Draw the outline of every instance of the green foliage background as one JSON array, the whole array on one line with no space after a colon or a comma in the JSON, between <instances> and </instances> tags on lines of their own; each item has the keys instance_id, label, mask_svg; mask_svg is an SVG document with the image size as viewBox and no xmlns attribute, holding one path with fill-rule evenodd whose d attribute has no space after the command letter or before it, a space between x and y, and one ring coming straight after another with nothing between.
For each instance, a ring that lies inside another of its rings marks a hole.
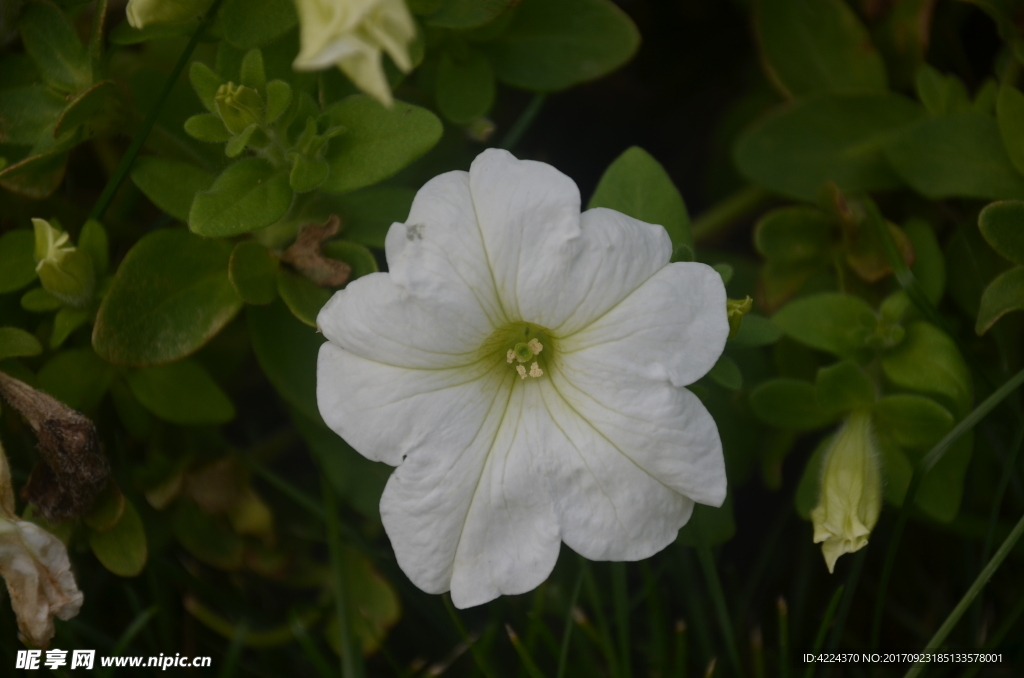
<instances>
[{"instance_id":1,"label":"green foliage background","mask_svg":"<svg viewBox=\"0 0 1024 678\"><path fill-rule=\"evenodd\" d=\"M202 22L134 30L115 0L28 0L0 6L0 370L56 397L97 423L114 479L82 518L45 526L66 541L86 602L78 618L57 624L55 647L112 653L212 655L217 676L257 676L768 676L1023 675L1024 577L1021 380L1024 339L1024 42L1021 0L520 0L409 0L419 26L411 75L386 64L397 102L390 110L359 92L338 70L297 74L298 22L291 0L222 0ZM366 460L323 425L315 401L316 313L343 281L383 268L386 229L405 218L417 187L440 172L464 168L488 144L552 163L578 181L591 206L607 206L667 228L679 259L713 263L735 299L753 296L755 305L712 372L692 387L716 417L724 442L731 493L722 509L698 508L674 545L643 563L587 563L565 548L552 577L536 591L457 613L446 598L422 594L398 570L376 508L389 468ZM871 411L887 504L867 546L828 574L808 522L829 437L852 409ZM805 651L917 651L925 647L1000 654L999 665L804 666ZM69 233L93 276L89 289L64 288L37 272L31 218L44 218ZM36 462L34 436L16 411L2 407L0 433L19 488ZM12 676L18 632L7 602L0 606L0 661ZM334 215L342 228L315 242L313 264L299 256L298 233Z\"/></svg>"}]
</instances>

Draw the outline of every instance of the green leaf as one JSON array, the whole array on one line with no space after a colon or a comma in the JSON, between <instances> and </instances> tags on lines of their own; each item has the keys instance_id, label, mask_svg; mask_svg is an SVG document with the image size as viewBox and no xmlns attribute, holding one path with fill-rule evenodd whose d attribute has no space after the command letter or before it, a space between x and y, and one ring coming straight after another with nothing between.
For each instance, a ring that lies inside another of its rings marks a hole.
<instances>
[{"instance_id":1,"label":"green leaf","mask_svg":"<svg viewBox=\"0 0 1024 678\"><path fill-rule=\"evenodd\" d=\"M14 193L33 199L42 199L48 197L58 188L64 177L68 159L67 146L72 144L61 144L56 149L33 153L24 159L0 169L0 186Z\"/></svg>"},{"instance_id":2,"label":"green leaf","mask_svg":"<svg viewBox=\"0 0 1024 678\"><path fill-rule=\"evenodd\" d=\"M972 383L970 373L954 341L942 331L924 321L918 321L908 326L904 341L894 349L882 355L881 364L884 373L891 383L902 388L942 396L955 405L958 418L964 416L969 412L972 399Z\"/></svg>"},{"instance_id":3,"label":"green leaf","mask_svg":"<svg viewBox=\"0 0 1024 678\"><path fill-rule=\"evenodd\" d=\"M320 189L327 191L341 193L377 183L398 171L431 149L440 138L443 130L442 124L435 115L425 109L396 100L390 110L365 95L353 95L331 106L324 113L331 125L345 128L345 133L331 139L326 157L331 167L330 176Z\"/></svg>"},{"instance_id":4,"label":"green leaf","mask_svg":"<svg viewBox=\"0 0 1024 678\"><path fill-rule=\"evenodd\" d=\"M21 299L21 304L22 308L30 312L37 313L47 313L58 309L63 306L63 302L43 288L35 288L24 294Z\"/></svg>"},{"instance_id":5,"label":"green leaf","mask_svg":"<svg viewBox=\"0 0 1024 678\"><path fill-rule=\"evenodd\" d=\"M918 97L931 115L940 116L970 110L971 102L966 88L962 81L954 75L944 75L926 63L918 72L915 81Z\"/></svg>"},{"instance_id":6,"label":"green leaf","mask_svg":"<svg viewBox=\"0 0 1024 678\"><path fill-rule=\"evenodd\" d=\"M875 313L867 303L855 296L836 293L822 293L792 301L775 314L772 319L787 335L808 346L834 354L840 357L851 357L864 348L867 339L875 329L877 322Z\"/></svg>"},{"instance_id":7,"label":"green leaf","mask_svg":"<svg viewBox=\"0 0 1024 678\"><path fill-rule=\"evenodd\" d=\"M483 25L493 20L511 6L515 4L513 0L437 0L438 9L425 18L426 23L433 26L457 29L468 29Z\"/></svg>"},{"instance_id":8,"label":"green leaf","mask_svg":"<svg viewBox=\"0 0 1024 678\"><path fill-rule=\"evenodd\" d=\"M225 0L220 11L220 24L223 28L225 37L232 45L243 50L262 46L270 43L296 26L298 22L298 17L292 0Z\"/></svg>"},{"instance_id":9,"label":"green leaf","mask_svg":"<svg viewBox=\"0 0 1024 678\"><path fill-rule=\"evenodd\" d=\"M933 199L960 197L991 199L1024 198L1024 178L1015 170L1003 145L996 122L991 117L972 112L965 112L941 117L927 118L909 126L893 136L885 148L886 157L905 182L921 194Z\"/></svg>"},{"instance_id":10,"label":"green leaf","mask_svg":"<svg viewBox=\"0 0 1024 678\"><path fill-rule=\"evenodd\" d=\"M113 480L109 480L104 488L94 500L87 513L83 514L83 521L88 528L95 532L105 532L115 527L124 515L127 501L117 484Z\"/></svg>"},{"instance_id":11,"label":"green leaf","mask_svg":"<svg viewBox=\"0 0 1024 678\"><path fill-rule=\"evenodd\" d=\"M0 235L0 295L21 289L36 279L34 252L34 238L33 231L26 229L19 229Z\"/></svg>"},{"instance_id":12,"label":"green leaf","mask_svg":"<svg viewBox=\"0 0 1024 678\"><path fill-rule=\"evenodd\" d=\"M111 366L99 358L89 347L60 352L43 366L38 375L39 386L48 393L72 408L85 412L94 412L113 381L115 374Z\"/></svg>"},{"instance_id":13,"label":"green leaf","mask_svg":"<svg viewBox=\"0 0 1024 678\"><path fill-rule=\"evenodd\" d=\"M341 196L325 196L330 198L329 208L320 217L326 218L331 213L337 213L342 220L343 237L347 240L371 247L383 249L387 232L393 223L407 220L416 191L405 187L389 186L374 186Z\"/></svg>"},{"instance_id":14,"label":"green leaf","mask_svg":"<svg viewBox=\"0 0 1024 678\"><path fill-rule=\"evenodd\" d=\"M282 80L273 80L266 84L266 98L267 102L266 115L266 119L267 123L274 123L290 106L292 99L292 88L288 83Z\"/></svg>"},{"instance_id":15,"label":"green leaf","mask_svg":"<svg viewBox=\"0 0 1024 678\"><path fill-rule=\"evenodd\" d=\"M125 499L124 509L121 518L113 528L103 532L89 531L89 545L96 557L107 570L121 577L134 577L141 573L145 566L148 556L148 549L146 535L142 521L130 500Z\"/></svg>"},{"instance_id":16,"label":"green leaf","mask_svg":"<svg viewBox=\"0 0 1024 678\"><path fill-rule=\"evenodd\" d=\"M604 172L588 204L588 208L605 207L621 212L638 220L663 226L668 233L674 248L684 245L693 246L688 213L683 198L662 165L644 150L635 146L622 153Z\"/></svg>"},{"instance_id":17,"label":"green leaf","mask_svg":"<svg viewBox=\"0 0 1024 678\"><path fill-rule=\"evenodd\" d=\"M845 192L876 191L897 188L903 183L886 161L883 151L888 136L921 116L921 106L896 93L852 96L818 95L784 106L751 127L739 138L734 149L734 158L739 171L757 185L790 197L813 202L826 182L833 181Z\"/></svg>"},{"instance_id":18,"label":"green leaf","mask_svg":"<svg viewBox=\"0 0 1024 678\"><path fill-rule=\"evenodd\" d=\"M982 295L975 330L979 336L984 334L1004 315L1013 311L1024 310L1024 266L1018 266L999 275L986 287Z\"/></svg>"},{"instance_id":19,"label":"green leaf","mask_svg":"<svg viewBox=\"0 0 1024 678\"><path fill-rule=\"evenodd\" d=\"M86 50L78 38L74 28L61 10L56 5L42 2L28 2L22 11L19 26L25 50L32 58L43 81L53 88L66 93L78 92L89 87L92 81L92 67Z\"/></svg>"},{"instance_id":20,"label":"green leaf","mask_svg":"<svg viewBox=\"0 0 1024 678\"><path fill-rule=\"evenodd\" d=\"M601 77L621 67L633 57L640 45L640 35L632 20L610 0L523 0L506 29L495 39L484 45L499 80L512 86L530 90L547 92L565 89L574 85Z\"/></svg>"},{"instance_id":21,"label":"green leaf","mask_svg":"<svg viewBox=\"0 0 1024 678\"><path fill-rule=\"evenodd\" d=\"M278 293L295 317L311 327L317 327L316 318L319 312L332 295L332 291L317 286L307 278L282 267L277 274Z\"/></svg>"},{"instance_id":22,"label":"green leaf","mask_svg":"<svg viewBox=\"0 0 1024 678\"><path fill-rule=\"evenodd\" d=\"M942 439L953 427L954 419L949 411L930 398L909 394L897 394L881 398L874 404L872 415L878 434L890 438L901 447L922 451L927 451Z\"/></svg>"},{"instance_id":23,"label":"green leaf","mask_svg":"<svg viewBox=\"0 0 1024 678\"><path fill-rule=\"evenodd\" d=\"M873 45L867 31L853 10L843 0L760 0L755 11L755 25L763 62L771 80L786 96L795 97L822 92L884 92L887 87L885 64Z\"/></svg>"},{"instance_id":24,"label":"green leaf","mask_svg":"<svg viewBox=\"0 0 1024 678\"><path fill-rule=\"evenodd\" d=\"M489 61L479 51L467 47L458 59L451 51L444 51L439 60L435 77L435 94L438 110L448 119L457 124L467 124L487 114L493 104L495 93L495 78Z\"/></svg>"},{"instance_id":25,"label":"green leaf","mask_svg":"<svg viewBox=\"0 0 1024 678\"><path fill-rule=\"evenodd\" d=\"M249 306L246 315L254 353L264 373L284 400L296 408L307 418L322 425L316 398L316 380L317 358L320 346L324 340L323 336L296 319L280 299L267 306Z\"/></svg>"},{"instance_id":26,"label":"green leaf","mask_svg":"<svg viewBox=\"0 0 1024 678\"><path fill-rule=\"evenodd\" d=\"M991 247L1003 257L1019 265L1024 265L1024 201L1004 201L989 204L979 213L978 224L982 235Z\"/></svg>"},{"instance_id":27,"label":"green leaf","mask_svg":"<svg viewBox=\"0 0 1024 678\"><path fill-rule=\"evenodd\" d=\"M43 84L38 83L27 86L3 90L3 95L0 99L0 142L6 144L32 146L45 134L51 134L66 104L65 98Z\"/></svg>"},{"instance_id":28,"label":"green leaf","mask_svg":"<svg viewBox=\"0 0 1024 678\"><path fill-rule=\"evenodd\" d=\"M959 511L963 493L964 481L973 449L973 431L969 431L955 443L936 465L923 477L914 503L935 519L942 522L948 522L954 519Z\"/></svg>"},{"instance_id":29,"label":"green leaf","mask_svg":"<svg viewBox=\"0 0 1024 678\"><path fill-rule=\"evenodd\" d=\"M38 355L42 352L42 346L35 336L19 328L13 327L0 327L0 360L16 357L28 357Z\"/></svg>"},{"instance_id":30,"label":"green leaf","mask_svg":"<svg viewBox=\"0 0 1024 678\"><path fill-rule=\"evenodd\" d=\"M185 549L198 560L208 565L225 570L232 570L240 568L243 562L244 546L243 541L221 521L205 513L191 500L180 500L175 507L171 525L174 535Z\"/></svg>"},{"instance_id":31,"label":"green leaf","mask_svg":"<svg viewBox=\"0 0 1024 678\"><path fill-rule=\"evenodd\" d=\"M937 305L942 298L945 290L946 278L946 265L944 256L931 226L922 219L912 219L904 225L904 230L912 245L915 256L915 261L911 270L928 299L933 305Z\"/></svg>"},{"instance_id":32,"label":"green leaf","mask_svg":"<svg viewBox=\"0 0 1024 678\"><path fill-rule=\"evenodd\" d=\"M89 310L70 307L64 307L59 310L55 316L53 329L48 346L52 349L59 348L64 342L73 332L87 323L91 318L92 314Z\"/></svg>"},{"instance_id":33,"label":"green leaf","mask_svg":"<svg viewBox=\"0 0 1024 678\"><path fill-rule=\"evenodd\" d=\"M194 197L198 192L208 190L214 182L214 176L205 170L188 163L161 157L150 156L136 159L131 175L132 181L158 208L182 222L187 221Z\"/></svg>"},{"instance_id":34,"label":"green leaf","mask_svg":"<svg viewBox=\"0 0 1024 678\"><path fill-rule=\"evenodd\" d=\"M224 170L209 189L196 194L189 213L189 227L194 233L206 237L228 237L238 235L273 224L287 212L292 202L293 194L285 174L277 171L269 162L260 159L251 158L238 161Z\"/></svg>"},{"instance_id":35,"label":"green leaf","mask_svg":"<svg viewBox=\"0 0 1024 678\"><path fill-rule=\"evenodd\" d=\"M1011 85L1005 84L1000 88L996 104L996 113L1000 135L1009 159L1018 172L1024 173L1024 94Z\"/></svg>"},{"instance_id":36,"label":"green leaf","mask_svg":"<svg viewBox=\"0 0 1024 678\"><path fill-rule=\"evenodd\" d=\"M772 210L759 220L754 230L754 245L758 252L767 259L779 264L792 265L800 265L816 263L825 258L835 236L836 226L832 217L820 209L810 206L792 206Z\"/></svg>"},{"instance_id":37,"label":"green leaf","mask_svg":"<svg viewBox=\"0 0 1024 678\"><path fill-rule=\"evenodd\" d=\"M78 236L78 248L87 253L92 262L94 271L98 277L106 274L109 267L109 244L106 231L100 222L94 219L90 219L85 222Z\"/></svg>"},{"instance_id":38,"label":"green leaf","mask_svg":"<svg viewBox=\"0 0 1024 678\"><path fill-rule=\"evenodd\" d=\"M219 116L212 113L194 115L185 121L184 129L188 135L197 140L212 143L222 143L228 141L232 136L231 132L227 129Z\"/></svg>"},{"instance_id":39,"label":"green leaf","mask_svg":"<svg viewBox=\"0 0 1024 678\"><path fill-rule=\"evenodd\" d=\"M832 413L839 413L857 409L866 409L872 407L876 396L874 383L861 367L851 360L846 360L818 370L815 386L816 400L823 410Z\"/></svg>"},{"instance_id":40,"label":"green leaf","mask_svg":"<svg viewBox=\"0 0 1024 678\"><path fill-rule=\"evenodd\" d=\"M216 114L217 108L215 100L218 89L225 83L224 79L204 63L195 60L190 67L189 78L194 90L206 109L211 113Z\"/></svg>"},{"instance_id":41,"label":"green leaf","mask_svg":"<svg viewBox=\"0 0 1024 678\"><path fill-rule=\"evenodd\" d=\"M322 251L326 256L346 262L351 267L350 282L363 276L379 271L376 259L366 247L357 243L344 240L336 240L323 244Z\"/></svg>"},{"instance_id":42,"label":"green leaf","mask_svg":"<svg viewBox=\"0 0 1024 678\"><path fill-rule=\"evenodd\" d=\"M736 391L742 388L743 382L742 374L739 367L736 362L723 354L707 374L707 377L726 389Z\"/></svg>"},{"instance_id":43,"label":"green leaf","mask_svg":"<svg viewBox=\"0 0 1024 678\"><path fill-rule=\"evenodd\" d=\"M113 81L106 80L98 83L72 97L63 110L53 130L53 136L56 138L74 130L82 125L91 124L101 124L114 118L112 108L117 105L118 89Z\"/></svg>"},{"instance_id":44,"label":"green leaf","mask_svg":"<svg viewBox=\"0 0 1024 678\"><path fill-rule=\"evenodd\" d=\"M99 309L93 333L93 345L99 355L114 364L140 367L172 362L196 351L214 336L235 316L243 303L228 280L228 265L232 246L227 242L202 239L180 229L161 229L141 238L124 258Z\"/></svg>"},{"instance_id":45,"label":"green leaf","mask_svg":"<svg viewBox=\"0 0 1024 678\"><path fill-rule=\"evenodd\" d=\"M320 157L309 157L298 154L294 156L292 169L289 176L289 184L292 190L298 193L305 193L313 190L322 184L327 178L330 172L330 166L326 160Z\"/></svg>"},{"instance_id":46,"label":"green leaf","mask_svg":"<svg viewBox=\"0 0 1024 678\"><path fill-rule=\"evenodd\" d=\"M292 415L295 425L338 495L361 514L378 522L380 499L392 468L385 464L371 461L361 455L339 436L323 425L310 420L295 410Z\"/></svg>"},{"instance_id":47,"label":"green leaf","mask_svg":"<svg viewBox=\"0 0 1024 678\"><path fill-rule=\"evenodd\" d=\"M225 155L230 158L235 158L242 154L245 150L251 139L260 129L259 124L254 122L237 134L230 137L225 147Z\"/></svg>"},{"instance_id":48,"label":"green leaf","mask_svg":"<svg viewBox=\"0 0 1024 678\"><path fill-rule=\"evenodd\" d=\"M763 382L751 391L749 398L751 407L757 417L763 422L780 429L796 431L810 430L822 427L836 419L835 415L826 411L818 404L815 386L805 381L787 378L780 378Z\"/></svg>"},{"instance_id":49,"label":"green leaf","mask_svg":"<svg viewBox=\"0 0 1024 678\"><path fill-rule=\"evenodd\" d=\"M267 82L262 53L259 49L252 49L246 53L243 59L240 74L241 85L245 86L263 93L265 89Z\"/></svg>"},{"instance_id":50,"label":"green leaf","mask_svg":"<svg viewBox=\"0 0 1024 678\"><path fill-rule=\"evenodd\" d=\"M203 367L194 360L186 359L174 363L135 370L128 373L127 380L133 394L144 407L159 418L172 423L183 425L224 424L235 417L235 409L230 400Z\"/></svg>"},{"instance_id":51,"label":"green leaf","mask_svg":"<svg viewBox=\"0 0 1024 678\"><path fill-rule=\"evenodd\" d=\"M783 334L780 328L769 319L754 313L748 313L743 319L738 333L728 341L733 345L748 347L756 347L770 345L778 341Z\"/></svg>"},{"instance_id":52,"label":"green leaf","mask_svg":"<svg viewBox=\"0 0 1024 678\"><path fill-rule=\"evenodd\" d=\"M238 243L232 251L229 266L229 279L244 302L251 304L268 304L277 298L277 273L279 265L278 260L260 243L250 240Z\"/></svg>"}]
</instances>

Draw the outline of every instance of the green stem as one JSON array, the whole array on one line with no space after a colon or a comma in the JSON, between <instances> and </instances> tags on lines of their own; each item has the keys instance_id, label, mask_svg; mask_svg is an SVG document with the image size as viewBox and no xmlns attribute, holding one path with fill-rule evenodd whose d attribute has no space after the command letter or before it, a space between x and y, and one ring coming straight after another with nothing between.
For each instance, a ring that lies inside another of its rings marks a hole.
<instances>
[{"instance_id":1,"label":"green stem","mask_svg":"<svg viewBox=\"0 0 1024 678\"><path fill-rule=\"evenodd\" d=\"M817 654L822 648L830 622L839 605L845 586L841 585L835 592L827 607L811 650L811 654ZM812 662L808 666L805 672L805 678L812 678L815 672L816 664Z\"/></svg>"},{"instance_id":2,"label":"green stem","mask_svg":"<svg viewBox=\"0 0 1024 678\"><path fill-rule=\"evenodd\" d=\"M326 474L321 474L323 505L335 598L342 678L359 678L362 674L362 655L353 642L349 626L348 607L348 592L342 565L342 546L338 524L338 515L334 493Z\"/></svg>"},{"instance_id":3,"label":"green stem","mask_svg":"<svg viewBox=\"0 0 1024 678\"><path fill-rule=\"evenodd\" d=\"M925 647L923 653L934 652L945 640L964 613L988 582L1024 532L1024 514L1020 519L1010 534L1004 541L1000 548L979 575L960 601ZM905 678L913 678L921 674L927 663L917 663L906 673Z\"/></svg>"},{"instance_id":4,"label":"green stem","mask_svg":"<svg viewBox=\"0 0 1024 678\"><path fill-rule=\"evenodd\" d=\"M221 670L219 674L219 678L233 678L244 647L244 643L248 630L248 623L244 618L239 624L232 639L224 658Z\"/></svg>"},{"instance_id":5,"label":"green stem","mask_svg":"<svg viewBox=\"0 0 1024 678\"><path fill-rule=\"evenodd\" d=\"M565 625L561 648L559 655L559 661L556 674L556 678L564 678L569 651L571 634L573 626L573 612L577 604L583 583L583 570L581 569L575 584L566 615Z\"/></svg>"},{"instance_id":6,"label":"green stem","mask_svg":"<svg viewBox=\"0 0 1024 678\"><path fill-rule=\"evenodd\" d=\"M733 627L728 610L724 593L717 571L713 555L707 540L699 514L691 518L695 523L698 539L697 551L699 560L709 587L712 600L721 631L724 637L729 658L733 666L733 675L741 675L741 662L733 632Z\"/></svg>"},{"instance_id":7,"label":"green stem","mask_svg":"<svg viewBox=\"0 0 1024 678\"><path fill-rule=\"evenodd\" d=\"M777 600L778 633L779 651L779 672L778 674L780 678L789 678L789 630L788 607L784 598L780 596Z\"/></svg>"},{"instance_id":8,"label":"green stem","mask_svg":"<svg viewBox=\"0 0 1024 678\"><path fill-rule=\"evenodd\" d=\"M732 194L714 205L705 211L691 223L691 233L694 242L704 241L725 232L739 221L764 205L772 199L772 194L756 186L749 186Z\"/></svg>"},{"instance_id":9,"label":"green stem","mask_svg":"<svg viewBox=\"0 0 1024 678\"><path fill-rule=\"evenodd\" d=\"M530 678L545 678L544 675L533 660L523 643L509 624L505 625L507 634Z\"/></svg>"},{"instance_id":10,"label":"green stem","mask_svg":"<svg viewBox=\"0 0 1024 678\"><path fill-rule=\"evenodd\" d=\"M879 584L874 612L869 646L872 651L877 649L880 638L881 626L888 583L891 576L900 539L923 476L937 464L952 445L1024 382L1024 369L1008 380L958 424L917 463L914 470L887 548L887 552Z\"/></svg>"},{"instance_id":11,"label":"green stem","mask_svg":"<svg viewBox=\"0 0 1024 678\"><path fill-rule=\"evenodd\" d=\"M615 611L616 629L618 638L620 667L619 674L622 678L632 678L629 618L629 608L627 590L627 575L625 562L613 562L611 566L613 601Z\"/></svg>"},{"instance_id":12,"label":"green stem","mask_svg":"<svg viewBox=\"0 0 1024 678\"><path fill-rule=\"evenodd\" d=\"M501 140L497 147L507 150L510 150L516 146L522 137L532 124L542 108L548 95L544 93L536 93L526 107L519 117Z\"/></svg>"},{"instance_id":13,"label":"green stem","mask_svg":"<svg viewBox=\"0 0 1024 678\"><path fill-rule=\"evenodd\" d=\"M468 647L477 667L486 678L495 678L486 660L486 657L477 644L476 639L469 636L450 598L450 594L443 594L442 599L445 607L452 621L466 646Z\"/></svg>"},{"instance_id":14,"label":"green stem","mask_svg":"<svg viewBox=\"0 0 1024 678\"><path fill-rule=\"evenodd\" d=\"M222 0L214 0L213 4L191 38L176 64L152 108L147 115L121 160L89 214L88 219L100 220L130 169L137 155L145 142L173 87L184 69L207 27L217 12Z\"/></svg>"}]
</instances>

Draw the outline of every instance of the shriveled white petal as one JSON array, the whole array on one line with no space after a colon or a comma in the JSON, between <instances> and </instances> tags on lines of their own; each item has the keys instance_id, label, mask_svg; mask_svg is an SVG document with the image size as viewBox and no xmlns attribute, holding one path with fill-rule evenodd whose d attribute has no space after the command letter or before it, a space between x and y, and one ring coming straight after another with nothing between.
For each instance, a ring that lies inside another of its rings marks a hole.
<instances>
[{"instance_id":1,"label":"shriveled white petal","mask_svg":"<svg viewBox=\"0 0 1024 678\"><path fill-rule=\"evenodd\" d=\"M606 368L612 379L622 376L637 376L682 386L692 383L708 372L721 355L729 332L725 289L719 274L704 264L689 262L671 264L661 269L624 300L579 332L559 340L559 355L571 357L575 365L594 364Z\"/></svg>"},{"instance_id":2,"label":"shriveled white petal","mask_svg":"<svg viewBox=\"0 0 1024 678\"><path fill-rule=\"evenodd\" d=\"M514 374L506 370L501 387L486 401L487 411L470 436L454 450L428 441L400 465L388 482L381 503L381 516L401 567L415 584L427 592L440 593L450 589L454 605L462 608L485 603L503 594L518 594L536 587L549 575L557 558L561 539L547 487L539 481L545 429L537 425L539 391L533 383L524 387L513 387Z\"/></svg>"},{"instance_id":3,"label":"shriveled white petal","mask_svg":"<svg viewBox=\"0 0 1024 678\"><path fill-rule=\"evenodd\" d=\"M426 369L453 367L471 362L478 357L478 349L494 330L486 318L476 307L450 303L441 292L426 298L414 295L397 285L384 273L374 273L354 281L333 296L321 310L317 318L318 327L330 341L365 358L395 366Z\"/></svg>"},{"instance_id":4,"label":"shriveled white petal","mask_svg":"<svg viewBox=\"0 0 1024 678\"><path fill-rule=\"evenodd\" d=\"M474 207L496 285L504 307L514 317L549 328L557 334L576 331L616 304L668 262L671 255L671 243L663 227L643 223L615 211L599 208L580 215L580 195L573 181L547 164L516 159L505 151L491 149L478 156L470 169L470 184Z\"/></svg>"},{"instance_id":5,"label":"shriveled white petal","mask_svg":"<svg viewBox=\"0 0 1024 678\"><path fill-rule=\"evenodd\" d=\"M552 386L577 416L587 421L606 443L660 483L702 504L719 507L726 497L726 480L723 451L716 424L708 411L696 396L684 388L674 386L667 381L654 381L618 372L614 368L585 360L577 353L559 360L557 369L549 370Z\"/></svg>"},{"instance_id":6,"label":"shriveled white petal","mask_svg":"<svg viewBox=\"0 0 1024 678\"><path fill-rule=\"evenodd\" d=\"M572 407L559 390L559 381L553 378L537 380L543 400L544 414L536 417L536 435L544 440L546 469L543 476L554 502L563 541L576 552L592 560L638 560L653 555L674 541L678 531L690 518L694 502L661 482L632 458L634 451L619 449L604 433Z\"/></svg>"},{"instance_id":7,"label":"shriveled white petal","mask_svg":"<svg viewBox=\"0 0 1024 678\"><path fill-rule=\"evenodd\" d=\"M58 538L29 521L0 519L0 575L5 581L21 634L29 644L44 648L54 636L53 616L66 620L76 616L85 598L76 585L65 546Z\"/></svg>"},{"instance_id":8,"label":"shriveled white petal","mask_svg":"<svg viewBox=\"0 0 1024 678\"><path fill-rule=\"evenodd\" d=\"M438 176L426 183L417 193L406 222L393 224L388 233L385 246L390 276L394 283L420 298L439 300L474 317L480 312L495 326L508 322L509 318L499 299L469 188L469 173L454 171Z\"/></svg>"},{"instance_id":9,"label":"shriveled white petal","mask_svg":"<svg viewBox=\"0 0 1024 678\"><path fill-rule=\"evenodd\" d=\"M492 360L475 362L461 367L438 369L410 369L363 358L328 341L320 347L317 369L317 404L325 423L365 457L397 466L406 455L413 455L425 445L455 455L464 447L486 415L494 393L507 373L507 365Z\"/></svg>"}]
</instances>

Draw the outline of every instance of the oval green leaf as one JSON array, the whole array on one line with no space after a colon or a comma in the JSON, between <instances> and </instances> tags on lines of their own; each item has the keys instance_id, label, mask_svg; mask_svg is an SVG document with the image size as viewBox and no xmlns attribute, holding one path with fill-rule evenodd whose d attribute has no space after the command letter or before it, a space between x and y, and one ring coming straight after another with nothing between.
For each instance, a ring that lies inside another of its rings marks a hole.
<instances>
[{"instance_id":1,"label":"oval green leaf","mask_svg":"<svg viewBox=\"0 0 1024 678\"><path fill-rule=\"evenodd\" d=\"M1024 266L1024 201L1016 201L997 202L990 204L981 211L978 218L978 224L982 235L991 247L1002 256L1016 264Z\"/></svg>"},{"instance_id":2,"label":"oval green leaf","mask_svg":"<svg viewBox=\"0 0 1024 678\"><path fill-rule=\"evenodd\" d=\"M181 425L224 424L235 417L235 409L230 400L205 369L196 361L186 359L174 363L146 368L130 372L127 376L127 381L133 394L144 407L162 420Z\"/></svg>"},{"instance_id":3,"label":"oval green leaf","mask_svg":"<svg viewBox=\"0 0 1024 678\"><path fill-rule=\"evenodd\" d=\"M141 573L145 566L148 556L148 549L146 535L142 521L132 503L126 498L121 518L113 528L103 532L90 531L88 540L91 549L103 566L112 573L122 577L134 577Z\"/></svg>"},{"instance_id":4,"label":"oval green leaf","mask_svg":"<svg viewBox=\"0 0 1024 678\"><path fill-rule=\"evenodd\" d=\"M266 304L272 302L277 296L277 282L278 260L268 249L258 242L250 240L238 243L232 252L229 267L229 277L232 284L242 299L248 304Z\"/></svg>"},{"instance_id":5,"label":"oval green leaf","mask_svg":"<svg viewBox=\"0 0 1024 678\"><path fill-rule=\"evenodd\" d=\"M283 216L291 206L293 195L286 173L280 172L268 162L257 158L247 158L239 161L225 169L208 190L196 194L189 211L188 222L191 231L205 237L228 237L238 235L271 225Z\"/></svg>"},{"instance_id":6,"label":"oval green leaf","mask_svg":"<svg viewBox=\"0 0 1024 678\"><path fill-rule=\"evenodd\" d=\"M855 296L836 293L823 293L791 301L771 318L788 336L810 347L832 353L840 357L848 357L854 355L864 347L867 338L875 328L876 318L874 311L867 303Z\"/></svg>"}]
</instances>

